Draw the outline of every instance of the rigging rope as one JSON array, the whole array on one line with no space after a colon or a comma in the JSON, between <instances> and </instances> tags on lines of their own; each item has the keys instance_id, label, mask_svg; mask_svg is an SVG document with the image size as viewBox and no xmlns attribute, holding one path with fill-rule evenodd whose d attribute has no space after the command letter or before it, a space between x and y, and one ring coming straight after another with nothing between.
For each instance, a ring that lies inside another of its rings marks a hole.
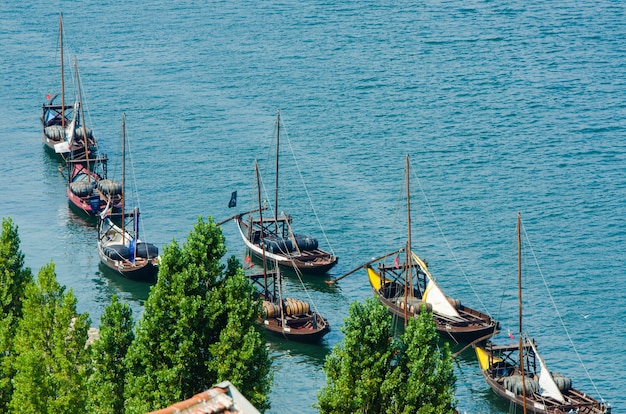
<instances>
[{"instance_id":1,"label":"rigging rope","mask_svg":"<svg viewBox=\"0 0 626 414\"><path fill-rule=\"evenodd\" d=\"M485 313L491 316L487 308L483 302L480 298L473 286L468 277L461 266L457 257L451 247L445 235L439 222L434 214L434 211L428 199L417 174L416 174L411 161L409 161L411 164L411 169L420 189L421 193L424 198L426 204L439 230L442 237L461 273L465 279L476 298L477 298Z\"/></svg>"},{"instance_id":2,"label":"rigging rope","mask_svg":"<svg viewBox=\"0 0 626 414\"><path fill-rule=\"evenodd\" d=\"M315 303L307 290L301 277L302 276L302 272L298 269L293 260L292 261L292 266L305 293L309 300L309 301L313 308L316 314L321 315L318 310Z\"/></svg>"},{"instance_id":3,"label":"rigging rope","mask_svg":"<svg viewBox=\"0 0 626 414\"><path fill-rule=\"evenodd\" d=\"M126 155L128 156L130 163L132 185L131 188L132 199L136 202L136 206L141 213L143 211L140 205L139 192L138 193L137 177L135 173L134 166L134 162L131 148L130 137L127 129L125 134L126 142ZM141 233L144 235L143 240L152 240L148 237L145 237L146 235L144 224L144 220L140 220L139 222L141 229ZM126 193L124 196L126 197Z\"/></svg>"},{"instance_id":4,"label":"rigging rope","mask_svg":"<svg viewBox=\"0 0 626 414\"><path fill-rule=\"evenodd\" d=\"M572 338L568 330L558 309L555 301L551 293L546 280L542 271L540 267L531 243L523 223L522 224L522 228L529 247L531 253L543 282L551 302L554 308L569 341L579 361L592 385L598 396L599 395L602 401L605 401L595 383L591 377L588 370L575 346Z\"/></svg>"},{"instance_id":5,"label":"rigging rope","mask_svg":"<svg viewBox=\"0 0 626 414\"><path fill-rule=\"evenodd\" d=\"M307 187L304 181L300 167L287 132L287 129L284 123L281 122L284 129L284 134L287 139L287 142L300 178L314 215L321 230L324 238L333 256L337 256L336 255L331 245L314 206L310 195ZM281 120L282 122L282 114L281 116Z\"/></svg>"}]
</instances>

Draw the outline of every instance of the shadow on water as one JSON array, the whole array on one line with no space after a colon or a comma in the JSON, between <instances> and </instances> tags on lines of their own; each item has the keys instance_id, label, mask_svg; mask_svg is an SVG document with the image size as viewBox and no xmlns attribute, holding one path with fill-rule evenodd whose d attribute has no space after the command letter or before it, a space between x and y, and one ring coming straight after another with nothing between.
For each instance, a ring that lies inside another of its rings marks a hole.
<instances>
[{"instance_id":1,"label":"shadow on water","mask_svg":"<svg viewBox=\"0 0 626 414\"><path fill-rule=\"evenodd\" d=\"M313 290L322 293L341 293L341 287L337 284L330 284L326 282L332 278L327 275L302 275L300 276L293 271L285 270L283 273L284 277L294 283L299 283L300 278L305 288Z\"/></svg>"},{"instance_id":2,"label":"shadow on water","mask_svg":"<svg viewBox=\"0 0 626 414\"><path fill-rule=\"evenodd\" d=\"M476 405L474 408L475 412L494 413L516 413L516 407L498 396L491 389L482 376L474 348L465 344L458 344L448 339L440 339L440 344L448 343L454 356L453 360L457 385L457 393L462 388L471 395L474 400ZM461 413L465 412L462 407L459 407Z\"/></svg>"},{"instance_id":3,"label":"shadow on water","mask_svg":"<svg viewBox=\"0 0 626 414\"><path fill-rule=\"evenodd\" d=\"M43 163L43 167L42 171L44 178L44 182L57 186L61 185L63 190L67 182L66 167L66 163L62 158L58 160L53 158L44 150L42 151L41 159Z\"/></svg>"},{"instance_id":4,"label":"shadow on water","mask_svg":"<svg viewBox=\"0 0 626 414\"><path fill-rule=\"evenodd\" d=\"M68 214L70 221L68 224L72 223L71 224L82 227L86 229L96 229L97 221L96 217L90 216L76 212L71 206L71 204L68 200Z\"/></svg>"},{"instance_id":5,"label":"shadow on water","mask_svg":"<svg viewBox=\"0 0 626 414\"><path fill-rule=\"evenodd\" d=\"M265 338L272 358L278 358L291 357L298 358L300 362L313 365L322 368L326 357L331 349L325 341L317 343L306 343L286 340L265 332Z\"/></svg>"},{"instance_id":6,"label":"shadow on water","mask_svg":"<svg viewBox=\"0 0 626 414\"><path fill-rule=\"evenodd\" d=\"M54 152L54 151L42 143L42 159L46 165L64 167L66 163L65 159L59 154Z\"/></svg>"},{"instance_id":7,"label":"shadow on water","mask_svg":"<svg viewBox=\"0 0 626 414\"><path fill-rule=\"evenodd\" d=\"M98 263L98 271L96 274L102 278L106 283L110 287L122 298L128 301L134 302L142 306L147 299L152 285L151 283L137 281L131 280L112 270L102 263Z\"/></svg>"},{"instance_id":8,"label":"shadow on water","mask_svg":"<svg viewBox=\"0 0 626 414\"><path fill-rule=\"evenodd\" d=\"M298 275L295 270L281 267L282 273L285 278L295 283L301 279L305 288L314 290L323 293L339 293L340 289L338 284L329 284L325 282L333 278L328 274L312 274L314 275L306 274ZM250 261L253 265L249 271L262 273L263 270L262 265L262 260L250 253L250 251L246 250L246 254L250 257ZM241 264L246 267L245 263Z\"/></svg>"}]
</instances>

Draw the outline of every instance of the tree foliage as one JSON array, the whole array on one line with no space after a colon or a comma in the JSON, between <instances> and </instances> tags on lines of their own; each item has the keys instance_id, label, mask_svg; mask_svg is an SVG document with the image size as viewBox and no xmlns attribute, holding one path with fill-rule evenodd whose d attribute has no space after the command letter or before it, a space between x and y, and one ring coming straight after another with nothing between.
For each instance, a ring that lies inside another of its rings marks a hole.
<instances>
[{"instance_id":1,"label":"tree foliage","mask_svg":"<svg viewBox=\"0 0 626 414\"><path fill-rule=\"evenodd\" d=\"M402 394L397 395L398 405L404 413L433 414L452 413L455 405L454 393L455 389L455 381L450 350L446 342L441 348L438 341L438 336L435 323L430 312L422 312L409 323L403 336L404 352L400 353L401 359L399 366L404 367L403 374L404 385Z\"/></svg>"},{"instance_id":2,"label":"tree foliage","mask_svg":"<svg viewBox=\"0 0 626 414\"><path fill-rule=\"evenodd\" d=\"M219 341L210 346L211 359L208 368L216 372L218 382L228 380L239 389L256 408L263 412L270 407L268 398L271 382L270 363L267 349L256 320L261 311L261 303L253 298L256 297L254 288L245 277L243 269L239 268L236 274L226 279L223 284L223 288L218 290L218 301L223 304L221 319L226 319L220 322L221 329Z\"/></svg>"},{"instance_id":3,"label":"tree foliage","mask_svg":"<svg viewBox=\"0 0 626 414\"><path fill-rule=\"evenodd\" d=\"M255 384L260 384L259 390L265 391L269 385L267 353L258 330L250 329L250 322L256 319L258 307L250 298L250 288L242 287L243 275L225 279L225 266L219 262L226 252L223 235L211 218L206 223L200 217L182 248L174 241L165 247L161 258L158 281L152 288L142 316L137 325L136 336L127 354L126 363L128 369L125 391L127 413L137 413L155 410L188 398L226 378L243 391ZM253 402L263 400L243 393Z\"/></svg>"},{"instance_id":4,"label":"tree foliage","mask_svg":"<svg viewBox=\"0 0 626 414\"><path fill-rule=\"evenodd\" d=\"M99 339L92 345L92 371L88 381L88 412L95 414L116 414L124 411L124 387L126 372L124 361L125 356L134 338L132 311L128 305L120 302L115 294L110 304L106 307L101 319L99 331Z\"/></svg>"},{"instance_id":5,"label":"tree foliage","mask_svg":"<svg viewBox=\"0 0 626 414\"><path fill-rule=\"evenodd\" d=\"M345 334L342 343L337 344L326 360L324 368L327 378L327 386L322 389L318 397L320 412L325 413L343 413L347 412L356 413L381 413L389 401L386 395L380 391L385 388L384 383L390 369L393 356L393 336L391 320L388 315L386 310L369 299L364 306L356 302L351 305L348 316L345 320L341 331Z\"/></svg>"},{"instance_id":6,"label":"tree foliage","mask_svg":"<svg viewBox=\"0 0 626 414\"><path fill-rule=\"evenodd\" d=\"M430 312L422 312L417 319L411 319L405 331L399 338L395 337L391 317L383 306L375 299L369 298L364 305L357 302L352 304L342 330L345 336L327 357L324 367L328 384L318 393L318 407L321 413L435 413L440 414L453 413L455 404L454 397L455 382L448 346L439 347L435 325Z\"/></svg>"},{"instance_id":7,"label":"tree foliage","mask_svg":"<svg viewBox=\"0 0 626 414\"><path fill-rule=\"evenodd\" d=\"M13 349L15 334L19 320L22 315L22 302L26 286L33 280L31 270L24 267L24 256L20 249L20 241L17 227L10 218L2 218L2 233L0 237L0 359L0 412L6 412L13 391L12 382L14 371L12 367L15 354Z\"/></svg>"},{"instance_id":8,"label":"tree foliage","mask_svg":"<svg viewBox=\"0 0 626 414\"><path fill-rule=\"evenodd\" d=\"M37 282L28 284L26 288L22 312L23 316L18 325L15 340L16 357L14 361L15 375L13 379L14 389L10 403L10 411L22 413L83 413L85 409L86 381L86 369L89 363L89 355L85 346L87 339L90 322L87 314L76 314L76 299L71 290L65 293L65 288L57 283L53 264L49 263L38 272Z\"/></svg>"}]
</instances>

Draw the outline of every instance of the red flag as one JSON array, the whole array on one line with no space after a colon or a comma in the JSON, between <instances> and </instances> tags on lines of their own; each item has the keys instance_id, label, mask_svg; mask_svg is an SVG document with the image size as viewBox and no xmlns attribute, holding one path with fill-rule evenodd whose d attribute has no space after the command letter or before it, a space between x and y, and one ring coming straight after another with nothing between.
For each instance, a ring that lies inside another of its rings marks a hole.
<instances>
[{"instance_id":1,"label":"red flag","mask_svg":"<svg viewBox=\"0 0 626 414\"><path fill-rule=\"evenodd\" d=\"M46 97L47 100L50 100L51 97L49 92Z\"/></svg>"},{"instance_id":2,"label":"red flag","mask_svg":"<svg viewBox=\"0 0 626 414\"><path fill-rule=\"evenodd\" d=\"M249 263L251 259L249 255L247 257L246 255L245 262L248 263Z\"/></svg>"},{"instance_id":3,"label":"red flag","mask_svg":"<svg viewBox=\"0 0 626 414\"><path fill-rule=\"evenodd\" d=\"M511 338L509 339L514 339L514 335L509 331L508 332L508 336Z\"/></svg>"},{"instance_id":4,"label":"red flag","mask_svg":"<svg viewBox=\"0 0 626 414\"><path fill-rule=\"evenodd\" d=\"M399 268L399 256L396 256L394 260L394 262L396 269Z\"/></svg>"}]
</instances>

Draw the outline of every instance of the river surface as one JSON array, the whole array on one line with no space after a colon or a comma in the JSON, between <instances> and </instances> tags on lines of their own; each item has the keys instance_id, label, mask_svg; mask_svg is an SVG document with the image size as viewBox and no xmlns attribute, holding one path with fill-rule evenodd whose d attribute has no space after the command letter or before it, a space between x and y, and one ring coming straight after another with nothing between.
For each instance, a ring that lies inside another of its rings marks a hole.
<instances>
[{"instance_id":1,"label":"river surface","mask_svg":"<svg viewBox=\"0 0 626 414\"><path fill-rule=\"evenodd\" d=\"M372 258L402 246L406 237L401 198L405 154L409 153L414 171L413 247L424 257L446 293L499 318L504 329L498 342L517 332L515 220L520 211L532 247L524 264L524 329L536 339L550 368L573 378L574 386L611 403L615 412L625 412L626 320L626 5L617 1L430 1L420 2L362 1L328 2L258 1L46 2L36 1L0 3L0 97L4 114L0 120L0 216L14 218L28 265L34 270L53 260L59 281L77 294L79 311L89 313L95 327L113 293L127 301L138 319L150 287L109 273L98 264L95 227L68 209L64 178L58 171L59 164L43 150L39 117L44 98L60 91L58 13L64 13L67 90L73 96L72 68L74 55L80 72L88 121L109 161L110 175L120 174L122 112L126 114L131 160L142 213L143 238L161 247L175 239L182 243L200 215L221 220L255 203L254 160L258 159L271 195L272 135L277 108L281 110L286 127L279 209L292 214L297 232L313 235L337 254L340 263L325 277L287 278L286 287L295 297L308 295L334 327L319 346L269 340L276 375L271 395L272 413L310 412L325 379L322 368L325 355L343 338L340 328L351 303L372 296L364 272L358 272L331 286L323 281L343 274ZM455 359L459 411L471 413L507 413L510 407L491 392L481 376L471 349ZM229 252L243 259L246 253L233 222L223 225ZM226 208L232 191L239 194L238 209ZM533 252L541 268L533 271Z\"/></svg>"}]
</instances>

